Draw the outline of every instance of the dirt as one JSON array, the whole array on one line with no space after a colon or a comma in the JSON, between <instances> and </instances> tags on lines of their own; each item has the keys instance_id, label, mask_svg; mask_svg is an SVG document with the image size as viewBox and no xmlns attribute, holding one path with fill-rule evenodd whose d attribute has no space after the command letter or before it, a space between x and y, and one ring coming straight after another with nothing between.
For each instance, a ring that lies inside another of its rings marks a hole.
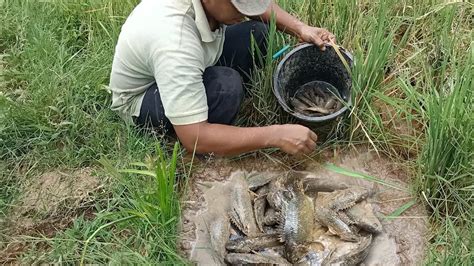
<instances>
[{"instance_id":1,"label":"dirt","mask_svg":"<svg viewBox=\"0 0 474 266\"><path fill-rule=\"evenodd\" d=\"M30 222L34 222L35 218L39 218L47 216L52 217L62 214L71 210L75 210L79 207L86 201L90 200L91 193L100 188L100 184L98 180L93 174L91 167L70 172L65 172L57 171L44 173L37 178L32 178L24 185L19 202L13 209L13 216L17 216L28 217L33 220L23 222L18 226L23 227L30 227Z\"/></svg>"},{"instance_id":2,"label":"dirt","mask_svg":"<svg viewBox=\"0 0 474 266\"><path fill-rule=\"evenodd\" d=\"M370 253L364 265L417 265L422 264L426 249L428 232L427 227L427 213L420 203L405 211L400 217L388 221L383 217L388 215L413 198L408 187L409 176L403 168L390 160L364 147L354 151L341 153L334 151L325 152L317 161L307 162L302 168L316 176L331 177L340 182L349 185L365 186L372 189L376 192L369 202L372 204L384 227L384 233L378 235L374 238ZM243 161L239 164L222 161L211 163L217 170L205 166L192 177L190 201L186 202L183 213L180 244L183 254L198 264L216 263L209 245L209 239L205 222L207 215L217 210L223 211L229 203L227 190L232 186L231 180L237 175L242 175L241 171L278 172L288 170L271 161L260 158L257 162L251 160ZM326 161L346 169L359 173L364 173L382 179L404 189L398 190L368 181L357 179L332 172L323 166Z\"/></svg>"},{"instance_id":3,"label":"dirt","mask_svg":"<svg viewBox=\"0 0 474 266\"><path fill-rule=\"evenodd\" d=\"M24 236L35 236L54 237L56 233L69 227L78 216L83 215L87 219L94 218L93 199L92 193L98 191L102 186L97 177L93 175L94 170L90 168L84 168L73 171L59 171L47 172L35 178L30 178L22 187L20 197L12 208L5 221L0 221L1 226L6 228L6 243L0 245L0 263L12 262L28 248L30 244L25 241Z\"/></svg>"},{"instance_id":4,"label":"dirt","mask_svg":"<svg viewBox=\"0 0 474 266\"><path fill-rule=\"evenodd\" d=\"M204 195L204 199L207 204L213 211L208 211L209 208L199 210L190 220L191 223L195 224L198 231L197 236L190 255L193 260L196 261L218 263L217 257L213 253L210 245L210 237L208 233L209 224L206 221L212 221L216 217L222 217L226 215L230 208L230 202L228 198L232 190L232 184L238 179L243 177L244 173L245 172L239 171L232 174L230 178L224 182L219 182L209 189L206 183L201 184L202 188L206 192Z\"/></svg>"}]
</instances>

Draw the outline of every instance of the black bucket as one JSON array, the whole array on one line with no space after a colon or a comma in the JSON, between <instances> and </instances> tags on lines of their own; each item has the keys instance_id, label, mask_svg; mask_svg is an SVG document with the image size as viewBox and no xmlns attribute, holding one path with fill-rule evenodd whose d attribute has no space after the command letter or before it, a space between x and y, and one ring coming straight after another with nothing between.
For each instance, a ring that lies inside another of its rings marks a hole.
<instances>
[{"instance_id":1,"label":"black bucket","mask_svg":"<svg viewBox=\"0 0 474 266\"><path fill-rule=\"evenodd\" d=\"M351 103L351 91L352 81L350 75L335 50L329 44L326 48L326 51L321 51L320 48L312 44L306 44L297 47L286 55L279 64L275 72L274 77L273 91L279 103L285 111L306 124L312 125L323 124L328 124L340 117L346 112ZM330 93L335 94L342 99L345 103L343 107L334 113L317 117L309 116L294 110L290 104L290 100L301 87L316 82L326 85L320 87ZM348 64L352 66L353 56L341 47L340 52L345 58Z\"/></svg>"}]
</instances>

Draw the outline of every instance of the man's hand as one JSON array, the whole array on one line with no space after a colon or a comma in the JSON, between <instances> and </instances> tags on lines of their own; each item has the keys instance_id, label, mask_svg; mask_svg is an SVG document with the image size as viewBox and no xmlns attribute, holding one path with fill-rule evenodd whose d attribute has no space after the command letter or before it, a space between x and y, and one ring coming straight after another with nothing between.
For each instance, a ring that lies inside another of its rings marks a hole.
<instances>
[{"instance_id":1,"label":"man's hand","mask_svg":"<svg viewBox=\"0 0 474 266\"><path fill-rule=\"evenodd\" d=\"M299 125L295 125L289 124L287 125L280 125L276 126L270 136L270 140L271 146L279 148L286 153L294 155L309 154L315 150L316 146L316 142L318 138L316 134L312 131L306 127Z\"/></svg>"},{"instance_id":2,"label":"man's hand","mask_svg":"<svg viewBox=\"0 0 474 266\"><path fill-rule=\"evenodd\" d=\"M306 25L305 25L300 28L298 32L298 36L300 40L304 42L313 43L319 47L323 51L326 49L325 44L328 44L332 42L336 43L336 38L334 34L323 28L313 27Z\"/></svg>"},{"instance_id":3,"label":"man's hand","mask_svg":"<svg viewBox=\"0 0 474 266\"><path fill-rule=\"evenodd\" d=\"M317 135L309 129L303 126L297 125L276 125L264 127L245 128L201 122L195 124L176 126L174 128L182 144L189 152L204 153L214 153L218 155L236 155L255 150L265 148L278 148L287 153L295 155L308 154L315 150L316 145Z\"/></svg>"},{"instance_id":4,"label":"man's hand","mask_svg":"<svg viewBox=\"0 0 474 266\"><path fill-rule=\"evenodd\" d=\"M284 32L291 34L296 37L300 38L300 40L304 42L313 43L318 46L324 51L325 49L325 44L329 44L331 42L336 42L335 35L323 28L312 27L304 23L284 10L273 0L271 5L265 13L260 16L254 17L252 18L257 20L261 20L267 23L271 21L272 17L276 17L276 22L278 29Z\"/></svg>"}]
</instances>

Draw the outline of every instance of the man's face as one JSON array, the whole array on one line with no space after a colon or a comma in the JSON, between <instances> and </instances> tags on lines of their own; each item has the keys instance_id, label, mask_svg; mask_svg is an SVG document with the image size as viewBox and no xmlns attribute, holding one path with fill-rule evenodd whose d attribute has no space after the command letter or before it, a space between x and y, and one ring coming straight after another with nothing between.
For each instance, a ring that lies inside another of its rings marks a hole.
<instances>
[{"instance_id":1,"label":"man's face","mask_svg":"<svg viewBox=\"0 0 474 266\"><path fill-rule=\"evenodd\" d=\"M242 21L246 17L240 13L233 5L230 0L202 0L203 5L208 15L212 16L216 20L221 23L228 25L236 24Z\"/></svg>"}]
</instances>

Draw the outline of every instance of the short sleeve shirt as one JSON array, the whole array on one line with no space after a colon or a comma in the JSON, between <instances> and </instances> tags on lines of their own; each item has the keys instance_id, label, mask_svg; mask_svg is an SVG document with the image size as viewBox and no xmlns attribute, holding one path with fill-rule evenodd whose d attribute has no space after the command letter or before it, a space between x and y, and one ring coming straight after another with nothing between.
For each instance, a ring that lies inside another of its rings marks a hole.
<instances>
[{"instance_id":1,"label":"short sleeve shirt","mask_svg":"<svg viewBox=\"0 0 474 266\"><path fill-rule=\"evenodd\" d=\"M222 53L225 27L223 26L212 32L200 0L143 0L140 4L133 10L122 27L116 47L112 68L109 87L112 92L112 110L116 111L126 122L133 123L132 117L138 117L145 92L156 81L166 115L173 125L185 125L205 121L208 117L208 110L206 94L202 78L205 69L210 66L215 65Z\"/></svg>"}]
</instances>

